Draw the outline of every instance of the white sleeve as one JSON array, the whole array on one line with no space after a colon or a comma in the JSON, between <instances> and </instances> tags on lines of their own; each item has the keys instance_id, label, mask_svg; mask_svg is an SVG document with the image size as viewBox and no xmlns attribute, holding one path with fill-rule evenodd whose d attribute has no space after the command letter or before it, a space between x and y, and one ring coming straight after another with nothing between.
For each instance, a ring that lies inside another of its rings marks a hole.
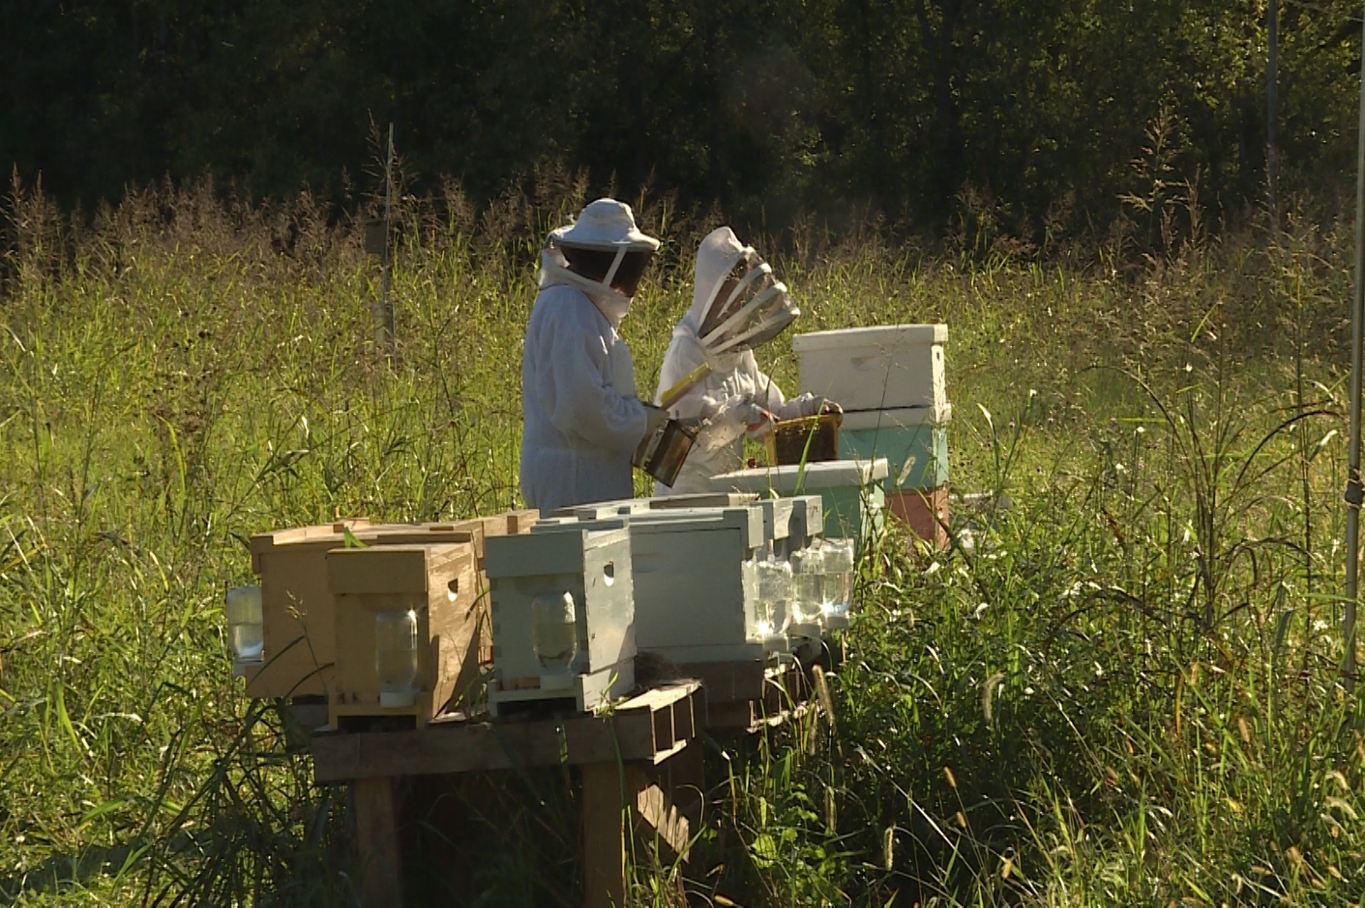
<instances>
[{"instance_id":1,"label":"white sleeve","mask_svg":"<svg viewBox=\"0 0 1365 908\"><path fill-rule=\"evenodd\" d=\"M749 370L756 391L755 400L779 419L787 420L815 415L820 410L823 400L815 394L809 392L788 400L775 382L758 368L757 363L750 351L745 365Z\"/></svg>"},{"instance_id":2,"label":"white sleeve","mask_svg":"<svg viewBox=\"0 0 1365 908\"><path fill-rule=\"evenodd\" d=\"M543 380L537 390L551 422L561 433L609 450L632 452L646 431L647 419L643 404L634 396L624 396L610 385L609 346L613 339L604 318L598 327L568 304L549 310L536 354L544 358L542 369Z\"/></svg>"},{"instance_id":3,"label":"white sleeve","mask_svg":"<svg viewBox=\"0 0 1365 908\"><path fill-rule=\"evenodd\" d=\"M754 400L779 419L789 419L804 415L795 401L788 402L779 386L765 373L758 366L752 351L746 351L740 367L747 373L747 379L755 389Z\"/></svg>"},{"instance_id":4,"label":"white sleeve","mask_svg":"<svg viewBox=\"0 0 1365 908\"><path fill-rule=\"evenodd\" d=\"M668 347L660 371L659 387L655 399L655 404L660 404L664 393L673 387L705 362L705 355L696 343L686 338L675 336ZM709 383L705 379L692 388L668 409L671 417L683 419L706 416L703 411Z\"/></svg>"}]
</instances>

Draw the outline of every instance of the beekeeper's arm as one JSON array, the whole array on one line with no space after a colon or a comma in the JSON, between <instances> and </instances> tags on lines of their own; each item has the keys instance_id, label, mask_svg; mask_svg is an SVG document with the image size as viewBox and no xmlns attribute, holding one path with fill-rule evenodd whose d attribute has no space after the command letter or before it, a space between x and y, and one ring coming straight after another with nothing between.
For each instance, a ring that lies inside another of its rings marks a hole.
<instances>
[{"instance_id":1,"label":"beekeeper's arm","mask_svg":"<svg viewBox=\"0 0 1365 908\"><path fill-rule=\"evenodd\" d=\"M707 361L697 343L676 336L670 343L661 366L659 386L655 399L655 404L661 404L664 395ZM668 408L669 416L684 419L703 417L703 404L710 381L703 378Z\"/></svg>"},{"instance_id":2,"label":"beekeeper's arm","mask_svg":"<svg viewBox=\"0 0 1365 908\"><path fill-rule=\"evenodd\" d=\"M791 419L816 415L822 411L828 403L824 397L808 392L790 400L785 399L780 387L766 374L760 370L751 351L745 354L743 365L749 372L756 390L755 401L779 419Z\"/></svg>"},{"instance_id":3,"label":"beekeeper's arm","mask_svg":"<svg viewBox=\"0 0 1365 908\"><path fill-rule=\"evenodd\" d=\"M671 405L668 411L670 416L681 419L700 419L706 423L697 440L703 448L714 450L734 442L747 431L750 425L756 425L766 420L766 413L753 400L753 395L728 395L722 385L728 375L712 373L699 381ZM690 375L693 371L707 362L705 354L695 340L677 335L670 344L661 367L659 387L655 402L660 404L664 395Z\"/></svg>"},{"instance_id":4,"label":"beekeeper's arm","mask_svg":"<svg viewBox=\"0 0 1365 908\"><path fill-rule=\"evenodd\" d=\"M646 432L648 420L644 405L634 396L625 396L609 385L609 359L610 329L596 312L576 312L568 306L559 306L545 336L549 341L541 352L548 360L549 387L538 388L552 424L569 438L577 437L596 446L625 453L632 452Z\"/></svg>"}]
</instances>

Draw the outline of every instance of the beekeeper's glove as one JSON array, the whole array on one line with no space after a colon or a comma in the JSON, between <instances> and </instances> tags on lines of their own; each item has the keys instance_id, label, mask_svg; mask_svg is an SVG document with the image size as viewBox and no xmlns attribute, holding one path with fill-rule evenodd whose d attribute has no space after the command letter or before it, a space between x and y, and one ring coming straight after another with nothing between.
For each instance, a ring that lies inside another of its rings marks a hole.
<instances>
[{"instance_id":1,"label":"beekeeper's glove","mask_svg":"<svg viewBox=\"0 0 1365 908\"><path fill-rule=\"evenodd\" d=\"M670 418L668 411L654 405L646 403L644 407L647 420L646 429L641 441L650 439Z\"/></svg>"},{"instance_id":2,"label":"beekeeper's glove","mask_svg":"<svg viewBox=\"0 0 1365 908\"><path fill-rule=\"evenodd\" d=\"M774 415L763 407L755 403L749 403L744 413L745 431L750 439L757 440L764 438L774 430Z\"/></svg>"},{"instance_id":3,"label":"beekeeper's glove","mask_svg":"<svg viewBox=\"0 0 1365 908\"><path fill-rule=\"evenodd\" d=\"M786 402L781 409L782 415L786 418L795 418L810 417L826 413L842 413L842 409L837 403L828 400L822 396L808 392Z\"/></svg>"},{"instance_id":4,"label":"beekeeper's glove","mask_svg":"<svg viewBox=\"0 0 1365 908\"><path fill-rule=\"evenodd\" d=\"M719 400L709 397L703 399L700 412L705 421L704 427L699 434L698 442L705 450L714 451L727 447L744 435L751 423L757 425L761 422L766 411L754 404L750 395L735 395Z\"/></svg>"}]
</instances>

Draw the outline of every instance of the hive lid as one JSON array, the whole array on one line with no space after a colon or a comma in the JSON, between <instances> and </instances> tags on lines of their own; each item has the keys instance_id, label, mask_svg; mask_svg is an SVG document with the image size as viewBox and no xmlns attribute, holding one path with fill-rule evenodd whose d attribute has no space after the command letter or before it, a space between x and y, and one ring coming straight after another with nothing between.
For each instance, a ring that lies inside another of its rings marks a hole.
<instances>
[{"instance_id":1,"label":"hive lid","mask_svg":"<svg viewBox=\"0 0 1365 908\"><path fill-rule=\"evenodd\" d=\"M656 510L687 509L707 507L739 507L754 501L757 496L751 494L708 492L648 498L635 498L593 503L563 508L549 512L543 516L552 518L573 517L580 519L591 519Z\"/></svg>"},{"instance_id":2,"label":"hive lid","mask_svg":"<svg viewBox=\"0 0 1365 908\"><path fill-rule=\"evenodd\" d=\"M766 540L764 514L755 495L744 495L752 500L752 505L727 508L706 507L696 508L671 508L652 510L639 510L600 515L592 508L580 509L571 516L544 518L532 530L532 535L578 529L602 530L629 527L632 532L657 533L692 532L714 530L741 530L744 534L744 547L755 548Z\"/></svg>"},{"instance_id":3,"label":"hive lid","mask_svg":"<svg viewBox=\"0 0 1365 908\"><path fill-rule=\"evenodd\" d=\"M907 324L903 325L872 326L807 333L794 336L792 340L794 350L799 354L807 351L859 347L885 347L889 348L938 344L946 344L948 337L948 328L946 324Z\"/></svg>"},{"instance_id":4,"label":"hive lid","mask_svg":"<svg viewBox=\"0 0 1365 908\"><path fill-rule=\"evenodd\" d=\"M347 531L363 543L382 540L387 544L415 544L467 542L481 538L484 533L484 522L480 519L451 522L417 524L371 523L368 519L360 518L322 525L301 527L256 534L250 538L250 550L254 556L293 546L306 546L328 548L344 546Z\"/></svg>"},{"instance_id":5,"label":"hive lid","mask_svg":"<svg viewBox=\"0 0 1365 908\"><path fill-rule=\"evenodd\" d=\"M815 491L840 488L860 488L887 478L890 473L886 457L870 461L860 460L843 460L785 466L765 467L730 472L713 477L711 483L713 489L722 491L731 489L762 494L772 492L787 496L803 491Z\"/></svg>"}]
</instances>

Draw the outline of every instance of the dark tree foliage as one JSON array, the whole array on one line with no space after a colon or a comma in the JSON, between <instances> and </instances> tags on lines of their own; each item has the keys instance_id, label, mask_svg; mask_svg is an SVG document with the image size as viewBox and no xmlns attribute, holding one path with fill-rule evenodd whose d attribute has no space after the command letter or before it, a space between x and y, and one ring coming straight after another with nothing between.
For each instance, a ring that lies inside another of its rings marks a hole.
<instances>
[{"instance_id":1,"label":"dark tree foliage","mask_svg":"<svg viewBox=\"0 0 1365 908\"><path fill-rule=\"evenodd\" d=\"M644 185L676 191L681 199L779 223L797 212L879 210L914 229L941 229L984 205L1004 230L1036 239L1055 226L1107 222L1123 195L1197 182L1200 204L1212 215L1249 211L1264 197L1266 46L1263 0L426 0L8 0L0 5L0 161L71 205L118 197L127 185L212 174L217 183L257 197L286 195L305 187L339 205L372 186L374 126L393 122L414 190L454 176L477 198L491 198L542 164L586 168L595 187L630 194ZM1281 154L1287 191L1339 192L1352 173L1360 26L1357 5L1340 0L1287 0L1281 21Z\"/></svg>"}]
</instances>

